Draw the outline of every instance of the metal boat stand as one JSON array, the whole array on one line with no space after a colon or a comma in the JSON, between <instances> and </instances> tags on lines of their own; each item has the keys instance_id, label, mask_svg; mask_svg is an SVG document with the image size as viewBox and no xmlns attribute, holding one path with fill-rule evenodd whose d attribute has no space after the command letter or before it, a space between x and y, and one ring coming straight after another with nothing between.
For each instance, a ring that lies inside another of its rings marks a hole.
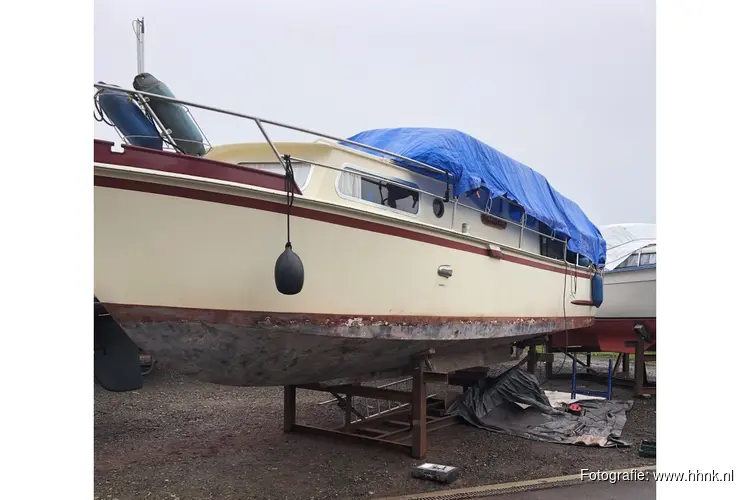
<instances>
[{"instance_id":1,"label":"metal boat stand","mask_svg":"<svg viewBox=\"0 0 750 500\"><path fill-rule=\"evenodd\" d=\"M645 349L646 341L651 341L653 337L650 331L642 324L638 324L633 329L636 334L636 340L632 342L635 348L634 395L638 396L651 395L656 395L656 382L649 382L645 363L651 361L656 362L656 354L649 354L645 354ZM655 344L652 349L654 353L656 352Z\"/></svg>"},{"instance_id":2,"label":"metal boat stand","mask_svg":"<svg viewBox=\"0 0 750 500\"><path fill-rule=\"evenodd\" d=\"M379 445L406 452L416 459L424 459L427 454L427 434L450 426L458 422L457 418L446 414L445 401L427 394L427 383L440 383L468 387L486 377L488 369L474 368L448 373L427 372L421 362L411 369L411 392L384 388L351 384L337 385L308 384L284 387L284 432L299 432ZM331 393L345 409L344 425L333 429L297 423L296 418L296 389L312 390ZM367 417L353 407L352 400L354 396L401 403L398 407Z\"/></svg>"},{"instance_id":3,"label":"metal boat stand","mask_svg":"<svg viewBox=\"0 0 750 500\"><path fill-rule=\"evenodd\" d=\"M656 354L646 354L645 347L652 343L653 336L644 325L639 323L634 326L634 340L627 341L625 345L629 347L634 347L634 373L631 379L630 374L630 354L619 352L612 370L612 385L632 390L634 396L638 397L656 394L656 381L649 381L646 369L646 362L656 362ZM546 380L570 378L570 374L553 373L553 357L555 353L563 353L570 358L580 367L584 367L586 372L576 374L578 379L608 384L606 373L599 373L591 367L591 352L599 352L599 347L583 346L570 346L566 349L554 348L550 339L544 341L545 353L538 353L532 348L533 353L529 357L529 372L533 373L537 362L543 360L545 364ZM587 358L585 363L574 355L578 353L585 353ZM656 349L655 344L650 350L655 353Z\"/></svg>"}]
</instances>

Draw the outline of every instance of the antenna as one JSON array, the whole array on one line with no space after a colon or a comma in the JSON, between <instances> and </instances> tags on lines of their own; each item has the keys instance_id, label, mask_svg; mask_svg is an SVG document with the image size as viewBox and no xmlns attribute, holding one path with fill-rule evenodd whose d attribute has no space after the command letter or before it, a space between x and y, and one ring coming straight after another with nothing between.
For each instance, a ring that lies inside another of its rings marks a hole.
<instances>
[{"instance_id":1,"label":"antenna","mask_svg":"<svg viewBox=\"0 0 750 500\"><path fill-rule=\"evenodd\" d=\"M134 20L132 24L134 33L135 33L137 42L137 68L138 74L144 73L145 57L145 52L144 48L145 44L145 21L143 17L142 18Z\"/></svg>"}]
</instances>

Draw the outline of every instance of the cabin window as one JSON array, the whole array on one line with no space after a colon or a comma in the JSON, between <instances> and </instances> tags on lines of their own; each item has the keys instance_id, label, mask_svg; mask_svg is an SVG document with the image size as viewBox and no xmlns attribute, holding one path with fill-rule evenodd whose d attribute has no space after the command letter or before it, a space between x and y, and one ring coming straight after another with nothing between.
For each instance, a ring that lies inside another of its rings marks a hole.
<instances>
[{"instance_id":1,"label":"cabin window","mask_svg":"<svg viewBox=\"0 0 750 500\"><path fill-rule=\"evenodd\" d=\"M309 181L312 168L311 164L300 162L292 162L292 167L294 174L295 180L300 190L304 190L306 188ZM239 162L238 165L254 168L283 175L285 175L285 169L277 162Z\"/></svg>"},{"instance_id":2,"label":"cabin window","mask_svg":"<svg viewBox=\"0 0 750 500\"><path fill-rule=\"evenodd\" d=\"M568 250L566 254L566 261L571 264L576 265L577 263L578 258L578 254L569 250Z\"/></svg>"},{"instance_id":3,"label":"cabin window","mask_svg":"<svg viewBox=\"0 0 750 500\"><path fill-rule=\"evenodd\" d=\"M618 265L615 269L621 269L638 267L639 263L639 254L632 254L625 260Z\"/></svg>"},{"instance_id":4,"label":"cabin window","mask_svg":"<svg viewBox=\"0 0 750 500\"><path fill-rule=\"evenodd\" d=\"M645 266L656 265L656 253L641 253L640 258L639 265L641 266Z\"/></svg>"},{"instance_id":5,"label":"cabin window","mask_svg":"<svg viewBox=\"0 0 750 500\"><path fill-rule=\"evenodd\" d=\"M540 222L539 225L539 232L547 236L540 236L540 255L559 260L563 260L565 247L564 243L558 239L553 239L553 232L547 225Z\"/></svg>"},{"instance_id":6,"label":"cabin window","mask_svg":"<svg viewBox=\"0 0 750 500\"><path fill-rule=\"evenodd\" d=\"M344 171L338 176L337 189L340 195L358 199L373 204L385 206L395 210L416 215L419 211L420 193L405 186L391 183L375 178L366 178L352 171ZM395 178L394 181L405 184L412 184Z\"/></svg>"}]
</instances>

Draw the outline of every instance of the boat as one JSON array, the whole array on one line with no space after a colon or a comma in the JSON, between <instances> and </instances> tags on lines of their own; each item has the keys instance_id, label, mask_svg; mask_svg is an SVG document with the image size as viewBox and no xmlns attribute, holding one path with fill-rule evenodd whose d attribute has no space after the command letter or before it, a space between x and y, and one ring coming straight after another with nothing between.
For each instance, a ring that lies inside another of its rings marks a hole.
<instances>
[{"instance_id":1,"label":"boat","mask_svg":"<svg viewBox=\"0 0 750 500\"><path fill-rule=\"evenodd\" d=\"M636 338L634 328L639 325L645 327L645 349L656 350L656 225L644 223L628 223L601 226L600 230L607 243L607 258L603 274L604 295L608 298L597 311L595 324L590 327L574 331L556 333L553 337L553 345L559 349L568 346L583 347L597 351L633 354L635 349L631 342Z\"/></svg>"},{"instance_id":2,"label":"boat","mask_svg":"<svg viewBox=\"0 0 750 500\"><path fill-rule=\"evenodd\" d=\"M485 364L518 352L517 343L553 332L590 326L601 303L601 269L606 260L606 241L578 205L555 190L544 176L467 134L450 129L398 128L369 130L344 138L180 99L140 65L133 88L95 83L99 120L111 124L121 135L123 146L94 138L95 297L123 332L111 345L132 343L126 352L145 351L161 364L198 380L233 386L269 386L360 381L403 372L420 362L440 373ZM262 132L263 142L211 145L190 113L191 108L233 116ZM312 142L274 142L269 135L271 126L312 135ZM117 351L101 338L99 367L126 365L106 363L102 355ZM128 372L135 377L137 367L130 362Z\"/></svg>"}]
</instances>

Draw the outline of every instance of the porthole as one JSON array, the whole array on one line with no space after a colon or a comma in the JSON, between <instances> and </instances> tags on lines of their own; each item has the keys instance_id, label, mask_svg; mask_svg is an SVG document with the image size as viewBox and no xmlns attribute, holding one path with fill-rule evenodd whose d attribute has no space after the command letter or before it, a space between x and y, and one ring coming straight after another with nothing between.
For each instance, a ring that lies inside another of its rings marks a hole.
<instances>
[{"instance_id":1,"label":"porthole","mask_svg":"<svg viewBox=\"0 0 750 500\"><path fill-rule=\"evenodd\" d=\"M435 198L433 202L433 211L434 215L438 218L440 218L444 215L445 209L444 203L442 199L438 198Z\"/></svg>"}]
</instances>

